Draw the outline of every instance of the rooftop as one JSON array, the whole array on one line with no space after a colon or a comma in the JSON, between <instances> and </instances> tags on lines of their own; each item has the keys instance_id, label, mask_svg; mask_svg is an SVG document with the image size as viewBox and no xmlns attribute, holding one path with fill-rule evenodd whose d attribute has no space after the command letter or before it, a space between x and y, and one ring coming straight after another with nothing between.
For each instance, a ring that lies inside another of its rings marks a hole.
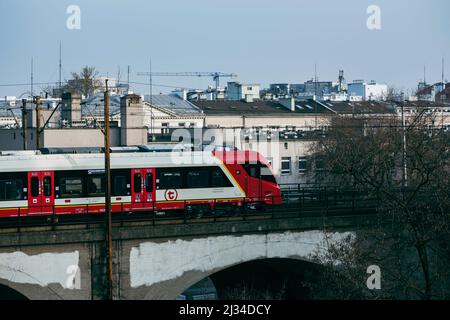
<instances>
[{"instance_id":1,"label":"rooftop","mask_svg":"<svg viewBox=\"0 0 450 320\"><path fill-rule=\"evenodd\" d=\"M160 108L169 110L171 113L175 113L177 115L198 115L202 113L202 110L190 102L182 99L176 95L166 94L161 94L159 95L145 95L144 97L144 101L153 105Z\"/></svg>"},{"instance_id":2,"label":"rooftop","mask_svg":"<svg viewBox=\"0 0 450 320\"><path fill-rule=\"evenodd\" d=\"M260 116L275 115L294 115L318 113L326 113L330 111L319 104L316 107L314 102L303 101L299 101L295 103L296 106L295 111L292 111L278 102L274 101L264 101L260 100L252 102L247 102L235 100L215 100L211 101L194 101L193 103L202 110L206 115L248 115L255 116L262 115Z\"/></svg>"}]
</instances>

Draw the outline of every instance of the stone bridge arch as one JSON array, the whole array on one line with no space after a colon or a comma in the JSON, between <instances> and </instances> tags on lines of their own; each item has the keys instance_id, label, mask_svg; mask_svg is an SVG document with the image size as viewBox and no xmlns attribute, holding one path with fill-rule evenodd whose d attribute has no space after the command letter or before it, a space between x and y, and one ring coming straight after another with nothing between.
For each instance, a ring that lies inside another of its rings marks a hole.
<instances>
[{"instance_id":1,"label":"stone bridge arch","mask_svg":"<svg viewBox=\"0 0 450 320\"><path fill-rule=\"evenodd\" d=\"M4 279L0 279L0 300L8 299L15 300L61 300L62 298L56 291L51 288L47 286L38 286L26 284L11 282Z\"/></svg>"},{"instance_id":2,"label":"stone bridge arch","mask_svg":"<svg viewBox=\"0 0 450 320\"><path fill-rule=\"evenodd\" d=\"M166 240L162 242L143 242L131 248L129 255L129 277L130 289L142 292L135 298L142 299L174 299L186 289L201 280L211 275L231 267L247 262L266 259L285 258L303 261L310 261L311 254L327 250L329 244L340 240L349 235L349 232L342 232L326 233L322 231L306 231L302 232L292 232L226 236L219 236L191 239Z\"/></svg>"}]
</instances>

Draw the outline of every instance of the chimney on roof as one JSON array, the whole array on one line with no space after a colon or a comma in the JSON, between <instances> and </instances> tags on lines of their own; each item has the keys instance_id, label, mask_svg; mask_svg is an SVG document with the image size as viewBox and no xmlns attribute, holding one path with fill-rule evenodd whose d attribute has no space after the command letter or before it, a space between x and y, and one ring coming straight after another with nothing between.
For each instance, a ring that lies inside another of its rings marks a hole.
<instances>
[{"instance_id":1,"label":"chimney on roof","mask_svg":"<svg viewBox=\"0 0 450 320\"><path fill-rule=\"evenodd\" d=\"M120 142L121 146L142 145L147 143L147 130L144 126L144 110L141 96L134 94L130 94L123 96L120 100L121 128L120 133L121 140Z\"/></svg>"},{"instance_id":2,"label":"chimney on roof","mask_svg":"<svg viewBox=\"0 0 450 320\"><path fill-rule=\"evenodd\" d=\"M77 122L81 121L82 116L81 111L81 97L78 93L66 92L61 95L61 120L66 120L70 126L73 122Z\"/></svg>"},{"instance_id":3,"label":"chimney on roof","mask_svg":"<svg viewBox=\"0 0 450 320\"><path fill-rule=\"evenodd\" d=\"M291 97L292 98L279 99L279 103L285 107L286 108L293 112L295 112L295 99Z\"/></svg>"}]
</instances>

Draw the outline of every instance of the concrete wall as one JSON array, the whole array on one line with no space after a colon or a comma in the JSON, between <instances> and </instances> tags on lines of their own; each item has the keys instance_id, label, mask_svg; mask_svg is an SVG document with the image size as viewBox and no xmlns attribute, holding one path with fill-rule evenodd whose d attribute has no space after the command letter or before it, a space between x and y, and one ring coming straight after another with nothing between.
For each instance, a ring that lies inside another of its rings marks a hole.
<instances>
[{"instance_id":1,"label":"concrete wall","mask_svg":"<svg viewBox=\"0 0 450 320\"><path fill-rule=\"evenodd\" d=\"M227 268L246 262L263 259L288 258L308 261L313 252L328 250L324 243L334 243L351 233L345 232L338 232L325 235L322 231L305 231L262 234L234 235L203 237L116 241L114 243L114 294L116 299L174 299L185 290L200 280ZM17 291L30 299L60 300L75 299L87 300L99 298L104 291L104 285L97 283L103 266L96 270L96 261L100 248L94 244L87 243L15 248L0 248L0 283Z\"/></svg>"},{"instance_id":2,"label":"concrete wall","mask_svg":"<svg viewBox=\"0 0 450 320\"><path fill-rule=\"evenodd\" d=\"M44 146L48 147L104 147L104 135L100 129L92 128L67 128L65 129L48 129L44 131ZM111 142L111 146L120 146L120 128L111 128L110 132Z\"/></svg>"},{"instance_id":3,"label":"concrete wall","mask_svg":"<svg viewBox=\"0 0 450 320\"><path fill-rule=\"evenodd\" d=\"M23 150L23 144L22 129L0 129L0 150ZM34 149L36 145L35 136L35 130L28 130L27 133L28 140L27 149L29 150Z\"/></svg>"},{"instance_id":4,"label":"concrete wall","mask_svg":"<svg viewBox=\"0 0 450 320\"><path fill-rule=\"evenodd\" d=\"M373 224L377 217L359 216L295 218L286 219L242 221L177 225L156 225L137 223L121 226L115 225L113 235L113 290L115 299L174 299L186 289L200 280L214 273L242 263L261 259L284 258L308 261L313 252L326 252L329 245L355 232L350 231ZM56 228L24 229L20 232L0 230L0 284L5 285L32 299L104 299L105 289L105 260L104 233L103 226L94 226L90 228L81 228L62 226ZM331 231L325 234L324 227Z\"/></svg>"},{"instance_id":5,"label":"concrete wall","mask_svg":"<svg viewBox=\"0 0 450 320\"><path fill-rule=\"evenodd\" d=\"M315 251L326 251L325 234L321 231L306 231L304 232L293 232L232 236L226 236L199 238L176 239L165 241L131 242L123 244L124 255L121 264L129 267L120 282L124 284L121 290L121 299L174 299L185 290L197 282L215 273L230 267L246 262L264 259L279 258L288 258L308 261ZM348 235L348 232L329 234L328 243L333 243Z\"/></svg>"},{"instance_id":6,"label":"concrete wall","mask_svg":"<svg viewBox=\"0 0 450 320\"><path fill-rule=\"evenodd\" d=\"M66 244L68 245L40 246L36 246L16 248L1 248L0 253L0 284L7 286L19 292L29 299L38 300L48 300L91 299L91 251L88 244Z\"/></svg>"},{"instance_id":7,"label":"concrete wall","mask_svg":"<svg viewBox=\"0 0 450 320\"><path fill-rule=\"evenodd\" d=\"M294 126L299 128L297 129L315 127L316 122L318 126L324 125L328 125L329 122L327 118L322 116L307 116L309 115L300 116L293 114L288 114L281 116L217 116L213 115L204 117L206 126L238 127L279 127L283 128L287 126Z\"/></svg>"}]
</instances>

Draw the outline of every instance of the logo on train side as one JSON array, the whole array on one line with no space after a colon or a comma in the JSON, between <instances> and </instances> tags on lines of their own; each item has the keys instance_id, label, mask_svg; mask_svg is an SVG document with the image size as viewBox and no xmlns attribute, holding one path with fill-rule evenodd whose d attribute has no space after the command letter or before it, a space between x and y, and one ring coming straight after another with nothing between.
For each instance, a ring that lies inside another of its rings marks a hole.
<instances>
[{"instance_id":1,"label":"logo on train side","mask_svg":"<svg viewBox=\"0 0 450 320\"><path fill-rule=\"evenodd\" d=\"M166 189L164 196L167 201L173 201L177 199L178 197L178 193L176 189L168 189L167 191Z\"/></svg>"}]
</instances>

